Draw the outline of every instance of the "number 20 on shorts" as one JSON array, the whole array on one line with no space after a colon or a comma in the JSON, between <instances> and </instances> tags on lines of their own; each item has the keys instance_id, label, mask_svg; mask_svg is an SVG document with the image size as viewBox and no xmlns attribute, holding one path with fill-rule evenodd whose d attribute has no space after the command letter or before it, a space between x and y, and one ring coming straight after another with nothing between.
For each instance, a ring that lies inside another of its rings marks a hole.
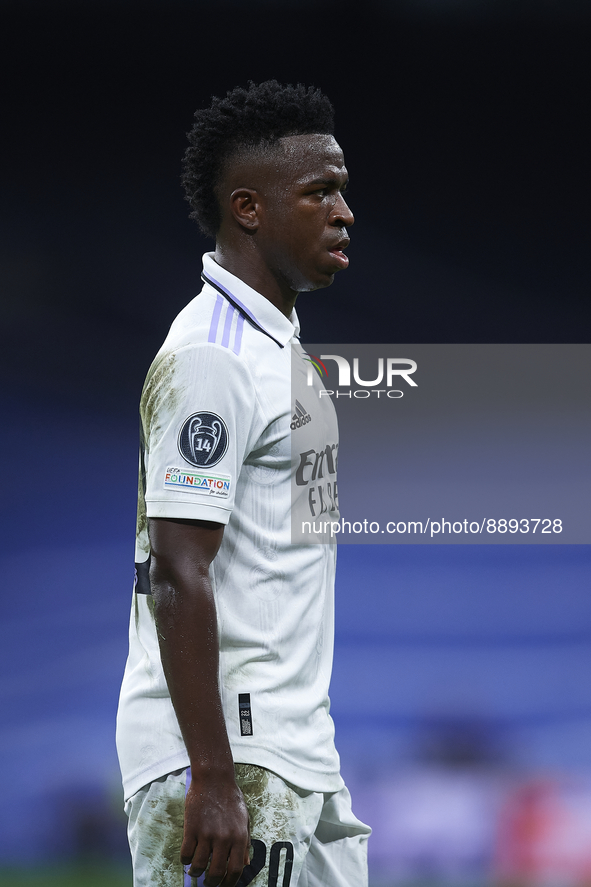
<instances>
[{"instance_id":1,"label":"number 20 on shorts","mask_svg":"<svg viewBox=\"0 0 591 887\"><path fill-rule=\"evenodd\" d=\"M271 847L269 857L269 864L268 887L289 887L293 865L294 852L293 843L285 841L277 841ZM267 854L265 842L252 838L253 856L249 865L245 867L236 887L246 887L252 882L265 866ZM283 876L281 883L278 882L281 859L284 855Z\"/></svg>"}]
</instances>

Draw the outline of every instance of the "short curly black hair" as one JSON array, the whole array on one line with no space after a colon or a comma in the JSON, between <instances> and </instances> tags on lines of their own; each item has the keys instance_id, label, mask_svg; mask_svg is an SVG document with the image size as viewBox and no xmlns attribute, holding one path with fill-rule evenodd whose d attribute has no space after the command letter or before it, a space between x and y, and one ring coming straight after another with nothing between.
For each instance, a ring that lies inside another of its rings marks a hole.
<instances>
[{"instance_id":1,"label":"short curly black hair","mask_svg":"<svg viewBox=\"0 0 591 887\"><path fill-rule=\"evenodd\" d=\"M312 134L334 134L334 111L329 99L318 89L301 85L282 85L273 79L257 84L250 80L248 88L237 87L227 93L225 98L212 97L211 107L195 111L195 123L187 135L190 144L184 155L182 181L187 199L193 209L189 216L196 221L205 235L215 238L221 223L221 214L216 192L225 163L233 154L246 149L272 145L285 136Z\"/></svg>"}]
</instances>

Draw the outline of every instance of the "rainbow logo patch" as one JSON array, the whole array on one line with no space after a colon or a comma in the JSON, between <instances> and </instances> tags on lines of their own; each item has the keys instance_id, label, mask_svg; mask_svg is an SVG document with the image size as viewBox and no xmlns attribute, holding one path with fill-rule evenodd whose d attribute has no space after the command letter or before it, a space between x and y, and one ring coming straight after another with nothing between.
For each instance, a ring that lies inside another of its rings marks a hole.
<instances>
[{"instance_id":1,"label":"rainbow logo patch","mask_svg":"<svg viewBox=\"0 0 591 887\"><path fill-rule=\"evenodd\" d=\"M305 360L313 365L319 374L321 378L328 373L325 365L320 358L316 357L313 355L309 355Z\"/></svg>"},{"instance_id":2,"label":"rainbow logo patch","mask_svg":"<svg viewBox=\"0 0 591 887\"><path fill-rule=\"evenodd\" d=\"M164 485L165 489L173 489L221 498L229 498L231 486L231 477L226 475L188 471L184 469L172 466L167 468L165 472Z\"/></svg>"}]
</instances>

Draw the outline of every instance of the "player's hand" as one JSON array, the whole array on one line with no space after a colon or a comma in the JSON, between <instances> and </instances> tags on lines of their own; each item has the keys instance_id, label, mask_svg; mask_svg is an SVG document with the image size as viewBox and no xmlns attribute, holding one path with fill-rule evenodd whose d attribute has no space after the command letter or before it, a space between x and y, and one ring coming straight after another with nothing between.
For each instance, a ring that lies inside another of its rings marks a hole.
<instances>
[{"instance_id":1,"label":"player's hand","mask_svg":"<svg viewBox=\"0 0 591 887\"><path fill-rule=\"evenodd\" d=\"M191 866L187 874L196 879L209 867L203 887L235 887L245 866L249 863L249 848L250 844L248 811L241 792L233 779L193 778L186 797L183 842L181 848L181 863Z\"/></svg>"}]
</instances>

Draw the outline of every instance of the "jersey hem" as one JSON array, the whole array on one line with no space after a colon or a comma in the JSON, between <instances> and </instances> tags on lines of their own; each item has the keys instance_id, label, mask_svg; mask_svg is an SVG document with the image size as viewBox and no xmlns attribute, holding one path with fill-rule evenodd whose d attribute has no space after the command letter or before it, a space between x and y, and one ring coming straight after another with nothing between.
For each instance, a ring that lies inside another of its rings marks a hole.
<instances>
[{"instance_id":1,"label":"jersey hem","mask_svg":"<svg viewBox=\"0 0 591 887\"><path fill-rule=\"evenodd\" d=\"M339 791L345 784L339 770L321 773L300 766L296 766L275 752L271 753L267 748L253 746L248 748L242 746L232 749L234 763L249 764L262 767L275 773L282 779L303 790L317 792L330 792Z\"/></svg>"},{"instance_id":2,"label":"jersey hem","mask_svg":"<svg viewBox=\"0 0 591 887\"><path fill-rule=\"evenodd\" d=\"M171 756L138 772L129 778L123 781L124 798L125 803L143 787L169 773L181 769L190 765L189 757L185 749Z\"/></svg>"},{"instance_id":3,"label":"jersey hem","mask_svg":"<svg viewBox=\"0 0 591 887\"><path fill-rule=\"evenodd\" d=\"M253 746L247 750L241 747L231 750L234 763L247 764L262 767L276 774L285 781L305 791L324 792L338 792L345 784L339 770L322 774L304 768L295 766L275 753L271 753L265 748ZM190 761L187 753L184 749L138 772L123 782L124 796L125 802L143 787L171 772L190 766Z\"/></svg>"},{"instance_id":4,"label":"jersey hem","mask_svg":"<svg viewBox=\"0 0 591 887\"><path fill-rule=\"evenodd\" d=\"M230 521L231 510L218 506L169 499L165 500L146 499L146 513L148 518L169 518L205 520L226 524Z\"/></svg>"}]
</instances>

